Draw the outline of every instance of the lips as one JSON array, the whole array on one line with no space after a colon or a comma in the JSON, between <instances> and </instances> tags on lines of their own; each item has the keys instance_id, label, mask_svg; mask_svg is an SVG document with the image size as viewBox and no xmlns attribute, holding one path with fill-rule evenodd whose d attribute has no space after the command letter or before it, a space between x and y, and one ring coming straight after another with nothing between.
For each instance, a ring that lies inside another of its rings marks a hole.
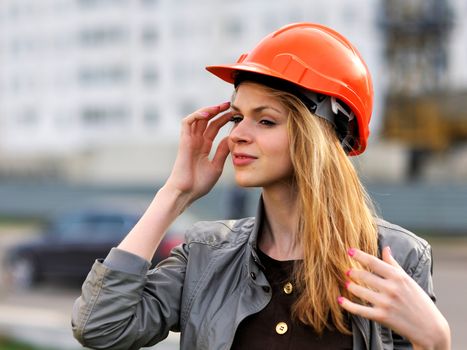
<instances>
[{"instance_id":1,"label":"lips","mask_svg":"<svg viewBox=\"0 0 467 350\"><path fill-rule=\"evenodd\" d=\"M232 155L232 159L234 166L243 166L248 165L255 161L258 158L256 157L248 154L242 153L235 153Z\"/></svg>"}]
</instances>

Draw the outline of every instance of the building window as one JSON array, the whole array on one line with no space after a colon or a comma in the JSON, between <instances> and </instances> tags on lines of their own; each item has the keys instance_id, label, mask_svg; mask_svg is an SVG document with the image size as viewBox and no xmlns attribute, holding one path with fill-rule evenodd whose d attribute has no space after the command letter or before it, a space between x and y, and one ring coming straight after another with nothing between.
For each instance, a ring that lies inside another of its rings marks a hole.
<instances>
[{"instance_id":1,"label":"building window","mask_svg":"<svg viewBox=\"0 0 467 350\"><path fill-rule=\"evenodd\" d=\"M155 67L145 67L142 74L142 78L145 86L152 86L156 85L158 78L158 73Z\"/></svg>"},{"instance_id":2,"label":"building window","mask_svg":"<svg viewBox=\"0 0 467 350\"><path fill-rule=\"evenodd\" d=\"M78 73L78 77L80 82L84 84L104 84L125 83L128 79L128 71L126 67L120 66L115 66L113 67L85 67L80 69Z\"/></svg>"},{"instance_id":3,"label":"building window","mask_svg":"<svg viewBox=\"0 0 467 350\"><path fill-rule=\"evenodd\" d=\"M127 108L120 106L87 106L82 109L81 114L81 119L83 124L91 126L116 126L120 123L127 122L129 114Z\"/></svg>"},{"instance_id":4,"label":"building window","mask_svg":"<svg viewBox=\"0 0 467 350\"><path fill-rule=\"evenodd\" d=\"M77 3L83 7L91 7L105 5L113 5L111 6L117 5L124 4L128 3L128 0L77 0Z\"/></svg>"},{"instance_id":5,"label":"building window","mask_svg":"<svg viewBox=\"0 0 467 350\"><path fill-rule=\"evenodd\" d=\"M159 0L141 0L141 3L146 6L154 6L158 4Z\"/></svg>"},{"instance_id":6,"label":"building window","mask_svg":"<svg viewBox=\"0 0 467 350\"><path fill-rule=\"evenodd\" d=\"M188 115L192 113L197 109L197 106L192 100L186 99L185 100L181 102L179 110L180 110L181 118L183 118Z\"/></svg>"},{"instance_id":7,"label":"building window","mask_svg":"<svg viewBox=\"0 0 467 350\"><path fill-rule=\"evenodd\" d=\"M154 106L149 106L145 108L144 113L144 124L150 126L158 125L160 117L159 110Z\"/></svg>"},{"instance_id":8,"label":"building window","mask_svg":"<svg viewBox=\"0 0 467 350\"><path fill-rule=\"evenodd\" d=\"M37 108L33 107L26 107L17 114L17 124L20 126L28 128L37 126L39 124L40 118Z\"/></svg>"},{"instance_id":9,"label":"building window","mask_svg":"<svg viewBox=\"0 0 467 350\"><path fill-rule=\"evenodd\" d=\"M120 27L109 27L105 28L99 28L85 29L80 31L79 36L80 43L84 46L98 46L108 44L121 43L127 40L128 36L127 31Z\"/></svg>"},{"instance_id":10,"label":"building window","mask_svg":"<svg viewBox=\"0 0 467 350\"><path fill-rule=\"evenodd\" d=\"M224 28L225 34L230 38L239 38L241 35L243 31L243 26L242 22L238 19L230 19L225 23Z\"/></svg>"},{"instance_id":11,"label":"building window","mask_svg":"<svg viewBox=\"0 0 467 350\"><path fill-rule=\"evenodd\" d=\"M145 27L143 28L142 37L142 41L145 46L154 46L157 42L159 37L157 29L153 27Z\"/></svg>"}]
</instances>

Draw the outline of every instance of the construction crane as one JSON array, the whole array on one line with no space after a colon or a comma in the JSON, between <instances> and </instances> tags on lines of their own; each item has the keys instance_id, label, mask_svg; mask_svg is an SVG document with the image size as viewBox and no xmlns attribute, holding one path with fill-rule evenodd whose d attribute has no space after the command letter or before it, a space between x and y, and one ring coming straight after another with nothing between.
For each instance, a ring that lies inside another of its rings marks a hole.
<instances>
[{"instance_id":1,"label":"construction crane","mask_svg":"<svg viewBox=\"0 0 467 350\"><path fill-rule=\"evenodd\" d=\"M446 150L458 142L467 140L467 91L454 91L449 88L447 76L448 66L448 48L449 38L453 25L453 13L447 0L383 0L380 23L385 39L385 51L388 83L388 92L385 102L385 115L383 124L382 137L403 142L411 152L410 176L418 176L422 159L433 153Z\"/></svg>"}]
</instances>

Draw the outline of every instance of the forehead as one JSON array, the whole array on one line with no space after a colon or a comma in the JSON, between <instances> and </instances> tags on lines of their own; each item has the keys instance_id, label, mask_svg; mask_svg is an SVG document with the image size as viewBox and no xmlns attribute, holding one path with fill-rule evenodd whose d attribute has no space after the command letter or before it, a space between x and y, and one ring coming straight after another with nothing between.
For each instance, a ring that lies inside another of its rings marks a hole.
<instances>
[{"instance_id":1,"label":"forehead","mask_svg":"<svg viewBox=\"0 0 467 350\"><path fill-rule=\"evenodd\" d=\"M273 107L282 111L286 111L284 107L278 98L274 96L268 88L262 85L253 82L245 81L239 85L234 93L232 100L233 106L237 108L245 108L243 107L254 108L260 105L265 105Z\"/></svg>"}]
</instances>

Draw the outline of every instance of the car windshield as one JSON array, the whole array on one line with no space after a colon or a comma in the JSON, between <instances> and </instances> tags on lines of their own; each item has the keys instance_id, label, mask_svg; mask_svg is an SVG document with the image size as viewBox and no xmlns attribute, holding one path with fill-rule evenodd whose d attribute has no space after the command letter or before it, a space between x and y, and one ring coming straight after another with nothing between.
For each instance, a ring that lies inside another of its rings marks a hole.
<instances>
[{"instance_id":1,"label":"car windshield","mask_svg":"<svg viewBox=\"0 0 467 350\"><path fill-rule=\"evenodd\" d=\"M129 220L120 215L82 215L78 216L72 216L64 217L53 224L53 233L59 240L74 241L90 241L88 242L105 241L119 239L131 228Z\"/></svg>"}]
</instances>

